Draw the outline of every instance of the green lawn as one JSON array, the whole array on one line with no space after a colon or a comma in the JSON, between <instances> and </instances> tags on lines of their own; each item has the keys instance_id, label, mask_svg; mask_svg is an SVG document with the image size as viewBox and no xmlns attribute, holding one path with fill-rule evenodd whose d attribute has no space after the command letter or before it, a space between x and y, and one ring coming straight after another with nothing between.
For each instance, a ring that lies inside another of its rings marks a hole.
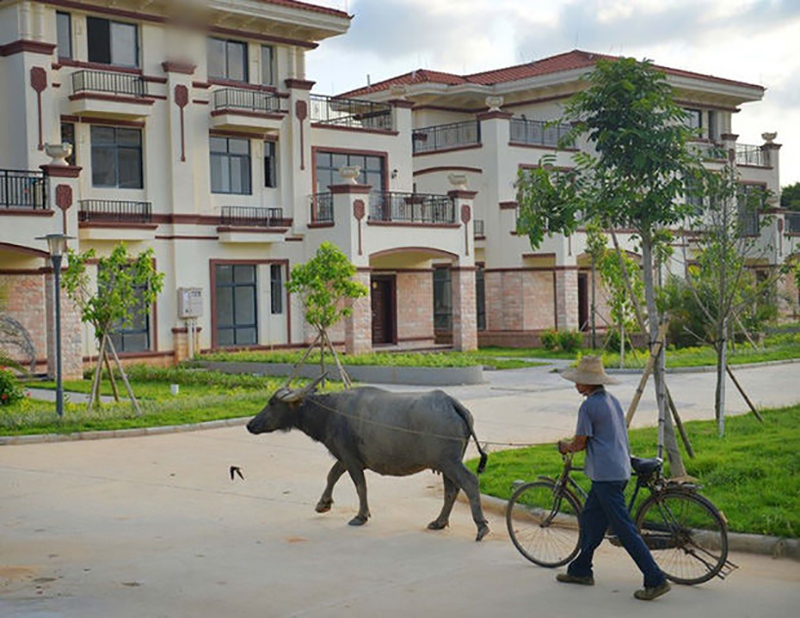
<instances>
[{"instance_id":1,"label":"green lawn","mask_svg":"<svg viewBox=\"0 0 800 618\"><path fill-rule=\"evenodd\" d=\"M479 365L486 365L496 369L514 369L542 364L517 358L513 359L505 359L479 352L420 352L390 353L380 352L355 356L341 355L342 362L348 365L367 366L430 367L446 368L465 367ZM297 363L303 355L303 350L290 351L254 351L216 352L203 354L199 360L273 363ZM310 365L319 365L319 351L314 351L305 362ZM334 362L332 356L326 355L326 362L332 366Z\"/></svg>"},{"instance_id":2,"label":"green lawn","mask_svg":"<svg viewBox=\"0 0 800 618\"><path fill-rule=\"evenodd\" d=\"M729 417L726 422L726 438L718 439L715 421L693 421L685 424L696 453L695 459L684 458L688 473L698 479L703 486L701 491L726 515L731 531L772 535L797 538L800 534L800 453L797 447L800 442L800 406L761 411L765 421L762 425L753 415ZM561 470L562 461L553 444L491 453L486 471L480 479L482 493L505 499L510 498L513 480L533 480L539 474L554 476ZM657 428L631 430L630 437L632 452L641 457L655 456ZM575 478L588 490L588 480L580 473L575 473ZM468 463L474 471L477 459Z\"/></svg>"},{"instance_id":3,"label":"green lawn","mask_svg":"<svg viewBox=\"0 0 800 618\"><path fill-rule=\"evenodd\" d=\"M748 344L739 344L728 352L728 361L732 365L796 359L800 359L800 333L781 333L767 336L762 347L754 348ZM620 357L617 352L601 351L594 352L588 348L572 353L534 348L482 348L478 353L486 357L559 359L574 360L581 354L601 353L605 367L620 367ZM668 368L687 367L712 366L716 364L716 353L710 346L676 349L668 349L666 355L666 364ZM647 360L647 353L640 351L626 352L624 368L643 368Z\"/></svg>"}]
</instances>

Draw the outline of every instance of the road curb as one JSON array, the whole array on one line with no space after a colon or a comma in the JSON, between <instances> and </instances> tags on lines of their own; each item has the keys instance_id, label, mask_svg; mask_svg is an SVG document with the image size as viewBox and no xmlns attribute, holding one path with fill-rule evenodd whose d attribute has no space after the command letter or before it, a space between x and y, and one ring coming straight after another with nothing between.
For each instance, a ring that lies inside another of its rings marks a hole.
<instances>
[{"instance_id":1,"label":"road curb","mask_svg":"<svg viewBox=\"0 0 800 618\"><path fill-rule=\"evenodd\" d=\"M786 360L766 361L758 363L747 363L730 365L731 370L743 369L782 365L800 363L800 359L784 359ZM718 371L715 365L707 365L706 366L688 367L678 367L666 368L666 374L695 373L712 373ZM605 367L606 372L610 374L641 374L644 368L623 368Z\"/></svg>"},{"instance_id":2,"label":"road curb","mask_svg":"<svg viewBox=\"0 0 800 618\"><path fill-rule=\"evenodd\" d=\"M0 446L22 445L48 443L79 441L150 436L216 429L245 425L251 417L244 417L211 421L200 423L117 430L81 432L66 434L40 434L13 436L0 436Z\"/></svg>"},{"instance_id":3,"label":"road curb","mask_svg":"<svg viewBox=\"0 0 800 618\"><path fill-rule=\"evenodd\" d=\"M774 558L788 558L800 562L800 540L770 536L728 532L728 542L730 551L770 556ZM504 516L507 508L507 501L493 496L481 494L481 501L485 510ZM466 498L461 491L458 497L459 501L466 502Z\"/></svg>"}]
</instances>

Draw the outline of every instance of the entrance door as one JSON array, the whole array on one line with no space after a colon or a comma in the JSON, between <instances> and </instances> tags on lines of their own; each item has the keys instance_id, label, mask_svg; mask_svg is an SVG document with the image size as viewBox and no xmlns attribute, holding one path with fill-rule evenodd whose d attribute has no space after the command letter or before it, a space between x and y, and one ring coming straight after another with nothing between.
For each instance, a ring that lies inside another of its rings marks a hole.
<instances>
[{"instance_id":1,"label":"entrance door","mask_svg":"<svg viewBox=\"0 0 800 618\"><path fill-rule=\"evenodd\" d=\"M395 278L392 274L387 276L373 276L371 282L372 324L372 344L378 344L395 343Z\"/></svg>"},{"instance_id":2,"label":"entrance door","mask_svg":"<svg viewBox=\"0 0 800 618\"><path fill-rule=\"evenodd\" d=\"M589 278L587 274L578 274L578 310L579 328L582 332L588 330L590 317L589 316L589 295L588 284Z\"/></svg>"}]
</instances>

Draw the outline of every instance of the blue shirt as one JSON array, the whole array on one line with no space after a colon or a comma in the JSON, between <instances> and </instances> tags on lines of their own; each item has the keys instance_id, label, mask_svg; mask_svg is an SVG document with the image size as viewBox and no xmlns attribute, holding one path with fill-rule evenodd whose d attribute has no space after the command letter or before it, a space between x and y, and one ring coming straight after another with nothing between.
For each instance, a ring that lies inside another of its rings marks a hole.
<instances>
[{"instance_id":1,"label":"blue shirt","mask_svg":"<svg viewBox=\"0 0 800 618\"><path fill-rule=\"evenodd\" d=\"M624 413L618 400L603 388L599 388L584 401L579 410L576 436L587 436L587 453L585 461L585 473L594 481L626 481L631 477L630 450Z\"/></svg>"}]
</instances>

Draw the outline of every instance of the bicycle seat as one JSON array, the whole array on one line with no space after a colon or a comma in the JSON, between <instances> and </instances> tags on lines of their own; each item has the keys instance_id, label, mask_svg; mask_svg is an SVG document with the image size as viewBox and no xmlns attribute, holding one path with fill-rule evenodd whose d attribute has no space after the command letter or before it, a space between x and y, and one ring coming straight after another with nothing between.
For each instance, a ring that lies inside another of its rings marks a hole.
<instances>
[{"instance_id":1,"label":"bicycle seat","mask_svg":"<svg viewBox=\"0 0 800 618\"><path fill-rule=\"evenodd\" d=\"M655 458L645 458L631 457L631 466L638 475L647 476L659 470L663 464L663 459L657 457Z\"/></svg>"}]
</instances>

